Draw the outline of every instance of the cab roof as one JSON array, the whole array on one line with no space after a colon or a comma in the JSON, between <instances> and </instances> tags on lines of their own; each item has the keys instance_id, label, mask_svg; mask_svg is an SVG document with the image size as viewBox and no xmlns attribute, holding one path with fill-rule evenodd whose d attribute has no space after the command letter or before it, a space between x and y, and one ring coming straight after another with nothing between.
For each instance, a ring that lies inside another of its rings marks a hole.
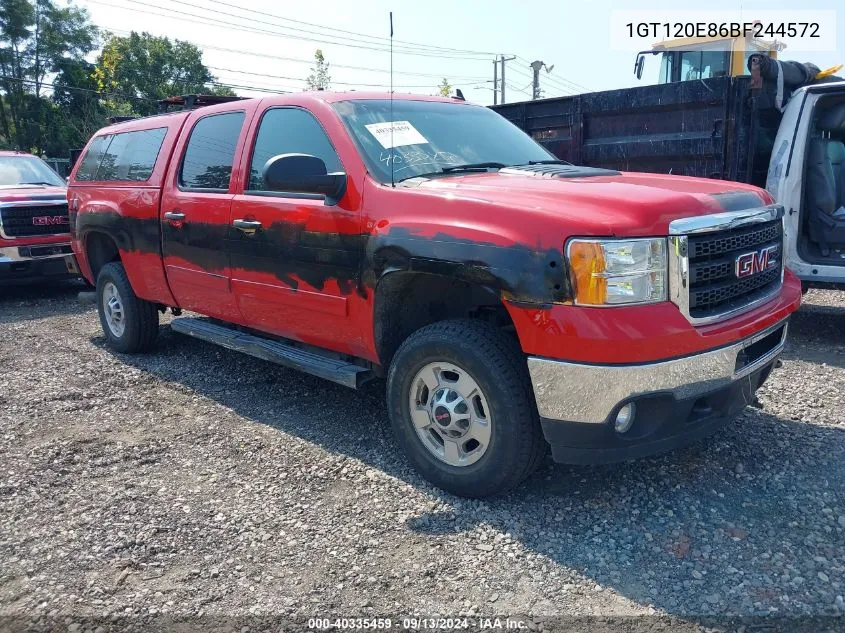
<instances>
[{"instance_id":1,"label":"cab roof","mask_svg":"<svg viewBox=\"0 0 845 633\"><path fill-rule=\"evenodd\" d=\"M24 156L34 156L31 153L17 150L1 150L0 155L1 157Z\"/></svg>"},{"instance_id":2,"label":"cab roof","mask_svg":"<svg viewBox=\"0 0 845 633\"><path fill-rule=\"evenodd\" d=\"M324 91L289 93L253 98L232 100L222 103L201 106L197 108L152 115L110 125L98 131L97 136L106 134L159 127L168 127L181 124L190 114L200 109L212 112L222 112L236 110L248 104L259 102L264 106L296 105L306 107L322 103L329 104L346 101L375 100L389 100L391 95L387 92L351 91L338 92ZM460 99L428 95L402 94L393 93L393 101L420 101L450 103L461 105L473 105Z\"/></svg>"}]
</instances>

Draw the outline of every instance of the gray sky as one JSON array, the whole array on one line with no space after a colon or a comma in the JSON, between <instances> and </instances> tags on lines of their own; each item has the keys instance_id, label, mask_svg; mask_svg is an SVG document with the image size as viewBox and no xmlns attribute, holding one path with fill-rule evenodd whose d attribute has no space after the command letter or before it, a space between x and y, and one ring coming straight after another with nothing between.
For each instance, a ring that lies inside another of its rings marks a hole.
<instances>
[{"instance_id":1,"label":"gray sky","mask_svg":"<svg viewBox=\"0 0 845 633\"><path fill-rule=\"evenodd\" d=\"M462 89L469 100L485 104L492 103L493 54L518 55L517 59L507 63L507 101L530 99L530 61L541 60L554 65L553 73L540 75L545 97L638 85L632 71L634 53L614 50L610 43L610 16L613 9L662 10L692 8L672 1L643 1L636 4L601 0L528 2L493 0L428 0L421 2L386 0L322 0L291 2L267 0L151 0L143 3L130 0L77 0L77 5L86 7L97 25L123 35L131 29L191 41L203 48L204 60L221 82L238 86L250 86L276 90L302 90L316 48L321 48L330 63L333 89L387 89L390 58L386 51L389 32L388 11L394 11L394 82L397 92L432 94L443 76ZM769 0L765 2L710 0L705 9L741 10L743 20L755 20L755 11L779 9L837 9L837 52L805 53L787 48L780 58L811 61L823 68L845 61L845 5L829 0L805 3ZM657 82L656 58L649 58L641 84ZM261 94L238 88L237 93L255 97ZM467 50L458 54L446 49Z\"/></svg>"}]
</instances>

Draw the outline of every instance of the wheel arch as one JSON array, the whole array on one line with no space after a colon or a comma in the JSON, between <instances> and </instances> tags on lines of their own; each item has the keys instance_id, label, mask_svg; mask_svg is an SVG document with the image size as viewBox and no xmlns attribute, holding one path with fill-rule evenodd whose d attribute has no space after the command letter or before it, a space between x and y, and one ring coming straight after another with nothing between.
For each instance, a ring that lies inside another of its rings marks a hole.
<instances>
[{"instance_id":1,"label":"wheel arch","mask_svg":"<svg viewBox=\"0 0 845 633\"><path fill-rule=\"evenodd\" d=\"M430 324L450 319L467 318L484 320L510 332L514 331L514 324L502 301L501 291L488 286L434 273L398 270L383 275L377 283L374 296L373 335L379 362L384 368L388 367L395 353L404 340L414 332Z\"/></svg>"},{"instance_id":2,"label":"wheel arch","mask_svg":"<svg viewBox=\"0 0 845 633\"><path fill-rule=\"evenodd\" d=\"M95 284L98 275L103 266L108 263L115 261L120 261L121 257L117 242L109 233L99 230L92 230L87 232L83 239L84 249L87 261L93 278L91 281Z\"/></svg>"}]
</instances>

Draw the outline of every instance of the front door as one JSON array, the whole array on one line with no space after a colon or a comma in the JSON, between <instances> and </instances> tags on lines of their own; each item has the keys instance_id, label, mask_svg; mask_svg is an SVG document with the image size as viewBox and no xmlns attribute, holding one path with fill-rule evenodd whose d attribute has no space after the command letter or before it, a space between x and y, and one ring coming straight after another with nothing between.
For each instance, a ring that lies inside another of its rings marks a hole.
<instances>
[{"instance_id":1,"label":"front door","mask_svg":"<svg viewBox=\"0 0 845 633\"><path fill-rule=\"evenodd\" d=\"M348 202L359 198L348 194L336 205L327 205L323 196L267 191L260 174L267 160L280 154L295 153L309 154L324 160L329 173L345 170L323 127L309 111L293 107L274 107L265 111L259 122L252 154L248 160L249 170L244 176L244 192L234 198L231 215L232 235L230 246L233 291L246 324L261 330L332 349L354 353L360 349L360 331L353 327L349 309L354 309L361 256L363 252L358 204Z\"/></svg>"},{"instance_id":2,"label":"front door","mask_svg":"<svg viewBox=\"0 0 845 633\"><path fill-rule=\"evenodd\" d=\"M179 306L230 321L239 321L239 314L231 288L229 261L225 243L230 228L229 219L233 195L230 191L230 182L237 149L244 134L246 111L232 111L202 116L192 115L184 128L191 131L173 156L182 156L176 167L174 182L164 188L161 206L161 219L164 263L171 290Z\"/></svg>"}]
</instances>

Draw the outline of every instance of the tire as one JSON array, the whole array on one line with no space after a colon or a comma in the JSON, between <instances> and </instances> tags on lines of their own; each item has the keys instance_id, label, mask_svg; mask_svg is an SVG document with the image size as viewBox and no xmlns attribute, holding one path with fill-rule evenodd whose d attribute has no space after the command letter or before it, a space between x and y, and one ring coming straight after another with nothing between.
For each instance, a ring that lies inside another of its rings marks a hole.
<instances>
[{"instance_id":1,"label":"tire","mask_svg":"<svg viewBox=\"0 0 845 633\"><path fill-rule=\"evenodd\" d=\"M496 328L484 322L468 320L449 320L429 325L415 332L400 346L390 365L387 381L387 398L390 420L398 442L413 465L424 478L440 488L462 497L484 498L502 494L518 486L537 468L548 448L542 434L525 358L515 341ZM471 420L468 432L453 425L468 423L457 418L468 409ZM466 377L473 381L477 390L457 388L468 383ZM453 442L460 447L457 451L449 442L451 436L457 437ZM433 375L436 379L434 388L427 387ZM446 393L452 384L456 387L452 394ZM466 398L463 390L477 395ZM444 414L443 406L452 407ZM452 449L447 456L447 443ZM447 402L456 393L459 397Z\"/></svg>"},{"instance_id":2,"label":"tire","mask_svg":"<svg viewBox=\"0 0 845 633\"><path fill-rule=\"evenodd\" d=\"M116 351L124 353L133 353L147 351L154 346L158 334L159 318L156 304L140 299L135 295L122 264L118 262L112 262L103 266L98 275L96 287L97 307L102 327L109 347ZM118 304L111 304L115 309L107 308L106 304L116 296ZM117 305L121 316L117 319Z\"/></svg>"}]
</instances>

